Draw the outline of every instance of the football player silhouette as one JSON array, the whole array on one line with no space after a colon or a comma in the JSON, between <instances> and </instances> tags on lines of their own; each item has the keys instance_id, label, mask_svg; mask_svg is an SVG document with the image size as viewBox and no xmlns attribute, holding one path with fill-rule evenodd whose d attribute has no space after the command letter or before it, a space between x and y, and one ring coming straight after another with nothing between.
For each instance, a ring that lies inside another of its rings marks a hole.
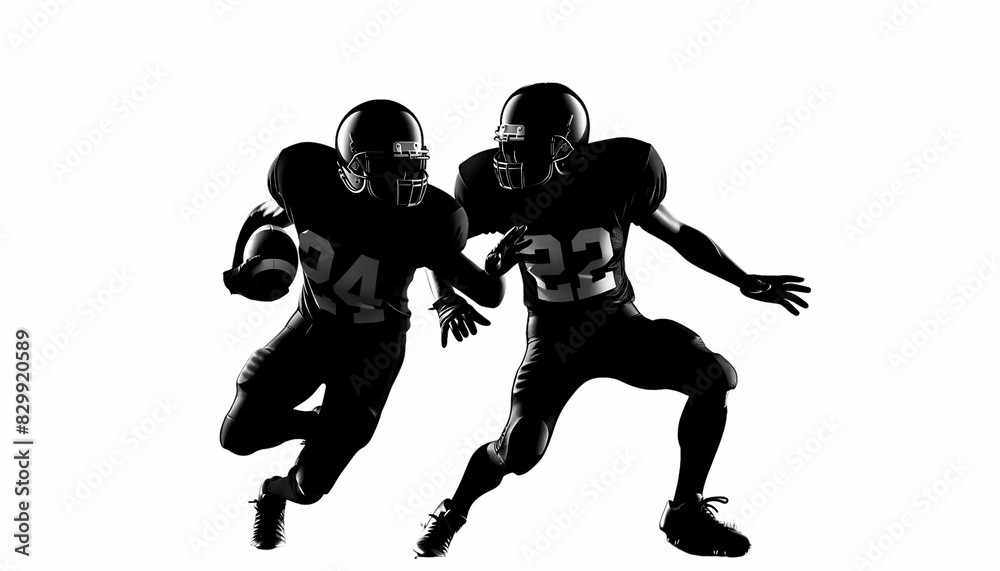
<instances>
[{"instance_id":1,"label":"football player silhouette","mask_svg":"<svg viewBox=\"0 0 1000 571\"><path fill-rule=\"evenodd\" d=\"M220 436L223 448L244 456L292 439L304 438L304 446L289 474L266 479L258 492L252 544L263 550L283 545L285 501L310 505L328 493L355 453L370 441L389 393L402 364L409 321L407 290L416 268L426 267L483 306L496 306L503 297L503 280L490 276L461 254L467 238L467 214L452 197L427 183L428 154L419 122L408 109L393 101L373 100L354 107L338 126L335 148L315 143L301 143L283 149L271 165L267 181L271 198L252 211L240 231L232 268L223 274L225 284L232 293L266 301L287 293L288 283L268 293L254 280L260 259L243 259L246 244L260 228L294 226L305 280L297 309L282 330L269 342L253 353L238 376L235 399L223 423ZM461 296L453 295L437 302L442 329L466 329L487 323ZM310 412L295 409L325 383L322 405Z\"/></svg>"},{"instance_id":2,"label":"football player silhouette","mask_svg":"<svg viewBox=\"0 0 1000 571\"><path fill-rule=\"evenodd\" d=\"M500 276L517 264L521 273L528 316L526 352L513 382L509 420L497 439L475 450L452 498L444 500L427 521L414 550L418 556L445 556L454 535L465 523L473 501L497 487L507 473L524 474L538 463L550 443L559 413L577 389L590 378L610 377L642 389L672 389L688 397L679 421L680 468L674 495L666 506L659 525L671 544L694 555L741 556L750 548L749 540L733 527L714 518L715 503L727 503L725 496L704 497L703 490L727 420L727 393L738 385L736 371L723 356L708 349L695 332L672 320L645 318L634 305L634 292L625 270L624 254L630 229L634 224L676 249L690 263L736 286L742 294L756 300L779 304L796 316L807 303L797 294L810 291L798 276L746 274L704 234L674 217L662 204L668 186L664 165L651 144L626 137L588 143L589 123L586 106L574 92L561 84L543 83L519 88L505 103L495 137L499 147L477 153L460 165L454 194L468 215L470 236L498 232L505 236L486 259L486 272ZM444 279L433 288L439 294L454 295Z\"/></svg>"}]
</instances>

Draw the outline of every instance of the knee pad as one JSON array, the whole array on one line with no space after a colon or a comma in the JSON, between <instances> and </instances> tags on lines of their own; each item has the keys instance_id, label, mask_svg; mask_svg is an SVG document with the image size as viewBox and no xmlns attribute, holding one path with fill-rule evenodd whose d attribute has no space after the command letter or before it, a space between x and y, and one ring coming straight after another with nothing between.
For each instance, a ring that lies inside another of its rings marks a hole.
<instances>
[{"instance_id":1,"label":"knee pad","mask_svg":"<svg viewBox=\"0 0 1000 571\"><path fill-rule=\"evenodd\" d=\"M258 349L253 353L245 364L238 377L237 382L238 388L245 391L251 390L253 386L253 378L259 371L267 358L274 350L267 347Z\"/></svg>"},{"instance_id":2,"label":"knee pad","mask_svg":"<svg viewBox=\"0 0 1000 571\"><path fill-rule=\"evenodd\" d=\"M237 394L220 430L220 442L223 448L238 455L245 456L253 453L260 449L255 438L258 426L263 424L264 419L254 417L254 408L246 406L247 396L241 385L237 385Z\"/></svg>"},{"instance_id":3,"label":"knee pad","mask_svg":"<svg viewBox=\"0 0 1000 571\"><path fill-rule=\"evenodd\" d=\"M260 449L253 444L254 428L263 419L247 417L255 415L253 405L248 408L247 402L255 384L253 380L260 370L263 363L272 350L268 348L262 348L256 350L250 357L239 374L237 381L236 396L220 430L220 442L223 448L239 455L248 455Z\"/></svg>"},{"instance_id":4,"label":"knee pad","mask_svg":"<svg viewBox=\"0 0 1000 571\"><path fill-rule=\"evenodd\" d=\"M712 353L710 358L705 361L695 372L693 381L684 385L683 392L688 395L692 403L716 403L720 401L724 404L728 392L737 386L737 374L735 369L728 360L718 353Z\"/></svg>"},{"instance_id":5,"label":"knee pad","mask_svg":"<svg viewBox=\"0 0 1000 571\"><path fill-rule=\"evenodd\" d=\"M325 458L321 456L322 452L317 450L310 451L307 444L295 464L289 471L288 478L294 484L293 488L296 495L296 502L305 505L315 503L325 495L331 491L340 473L334 473Z\"/></svg>"},{"instance_id":6,"label":"knee pad","mask_svg":"<svg viewBox=\"0 0 1000 571\"><path fill-rule=\"evenodd\" d=\"M722 370L724 378L724 384L726 392L727 392L736 388L738 380L736 370L729 361L719 354L715 354L716 360L718 365Z\"/></svg>"},{"instance_id":7,"label":"knee pad","mask_svg":"<svg viewBox=\"0 0 1000 571\"><path fill-rule=\"evenodd\" d=\"M296 497L294 501L302 505L309 505L317 502L327 493L332 489L332 484L324 489L320 486L314 489L311 487L307 489L303 486L298 463L290 469L287 477L294 485L292 487Z\"/></svg>"},{"instance_id":8,"label":"knee pad","mask_svg":"<svg viewBox=\"0 0 1000 571\"><path fill-rule=\"evenodd\" d=\"M526 473L538 463L546 450L550 435L547 425L543 422L521 418L516 420L506 431L505 438L498 450L498 455L510 472L519 475Z\"/></svg>"}]
</instances>

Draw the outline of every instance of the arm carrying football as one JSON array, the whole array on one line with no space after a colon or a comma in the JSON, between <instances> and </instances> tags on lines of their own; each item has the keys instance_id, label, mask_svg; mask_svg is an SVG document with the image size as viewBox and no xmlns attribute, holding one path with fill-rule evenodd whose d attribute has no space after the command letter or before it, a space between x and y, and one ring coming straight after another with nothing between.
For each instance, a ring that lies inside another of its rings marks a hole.
<instances>
[{"instance_id":1,"label":"arm carrying football","mask_svg":"<svg viewBox=\"0 0 1000 571\"><path fill-rule=\"evenodd\" d=\"M272 225L284 228L292 224L286 213L272 198L251 210L240 231L237 241L231 269L223 272L223 280L226 287L231 293L246 295L246 291L242 269L246 267L248 260L243 260L244 251L249 240L256 230L267 225Z\"/></svg>"}]
</instances>

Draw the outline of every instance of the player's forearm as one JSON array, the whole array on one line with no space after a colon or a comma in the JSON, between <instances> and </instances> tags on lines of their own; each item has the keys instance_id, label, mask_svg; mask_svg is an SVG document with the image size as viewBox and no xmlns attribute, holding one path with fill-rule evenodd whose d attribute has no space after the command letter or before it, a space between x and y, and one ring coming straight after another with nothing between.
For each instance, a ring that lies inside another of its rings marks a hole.
<instances>
[{"instance_id":1,"label":"player's forearm","mask_svg":"<svg viewBox=\"0 0 1000 571\"><path fill-rule=\"evenodd\" d=\"M479 270L474 274L469 276L467 281L459 282L455 285L461 292L481 306L492 308L498 307L502 301L505 294L505 281L503 276L495 277L489 275L483 270Z\"/></svg>"},{"instance_id":2,"label":"player's forearm","mask_svg":"<svg viewBox=\"0 0 1000 571\"><path fill-rule=\"evenodd\" d=\"M681 256L694 265L738 287L742 286L748 274L740 268L707 236L691 226L681 225L679 231L672 237L671 244Z\"/></svg>"},{"instance_id":3,"label":"player's forearm","mask_svg":"<svg viewBox=\"0 0 1000 571\"><path fill-rule=\"evenodd\" d=\"M744 284L747 274L741 269L706 235L694 228L685 224L672 215L662 203L658 208L643 219L637 222L641 228L673 247L681 256L694 265L728 282L740 287Z\"/></svg>"},{"instance_id":4,"label":"player's forearm","mask_svg":"<svg viewBox=\"0 0 1000 571\"><path fill-rule=\"evenodd\" d=\"M272 225L284 228L292 224L285 211L272 199L260 204L250 212L241 229L237 241L233 261L233 268L243 262L243 253L247 243L254 232L259 228L266 225Z\"/></svg>"},{"instance_id":5,"label":"player's forearm","mask_svg":"<svg viewBox=\"0 0 1000 571\"><path fill-rule=\"evenodd\" d=\"M428 269L426 271L427 280L434 300L454 294L455 292L454 288L432 270Z\"/></svg>"},{"instance_id":6,"label":"player's forearm","mask_svg":"<svg viewBox=\"0 0 1000 571\"><path fill-rule=\"evenodd\" d=\"M470 261L464 256L461 255L434 268L429 268L427 273L429 285L436 299L454 294L456 289L480 305L491 308L496 307L501 303L505 293L505 282L502 276L498 277L491 276Z\"/></svg>"}]
</instances>

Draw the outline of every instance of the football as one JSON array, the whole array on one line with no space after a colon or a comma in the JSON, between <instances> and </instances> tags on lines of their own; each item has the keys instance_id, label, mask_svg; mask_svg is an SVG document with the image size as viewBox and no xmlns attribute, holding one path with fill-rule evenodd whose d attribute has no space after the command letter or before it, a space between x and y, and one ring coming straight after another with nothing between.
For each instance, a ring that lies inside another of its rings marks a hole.
<instances>
[{"instance_id":1,"label":"football","mask_svg":"<svg viewBox=\"0 0 1000 571\"><path fill-rule=\"evenodd\" d=\"M249 268L252 286L255 291L267 293L266 298L273 300L283 297L287 292L297 272L297 248L291 238L278 226L266 225L256 230L251 236L244 250L243 261L248 260L255 256L260 256Z\"/></svg>"}]
</instances>

